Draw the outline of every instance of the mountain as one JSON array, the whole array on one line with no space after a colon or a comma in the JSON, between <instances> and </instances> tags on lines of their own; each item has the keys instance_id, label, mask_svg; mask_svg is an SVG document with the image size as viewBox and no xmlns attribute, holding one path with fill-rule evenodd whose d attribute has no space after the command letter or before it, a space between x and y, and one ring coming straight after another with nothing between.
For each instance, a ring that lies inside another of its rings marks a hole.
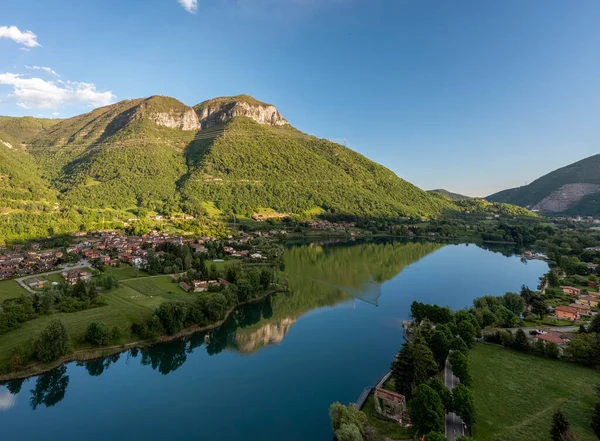
<instances>
[{"instance_id":1,"label":"mountain","mask_svg":"<svg viewBox=\"0 0 600 441\"><path fill-rule=\"evenodd\" d=\"M537 179L528 185L499 192L485 198L491 201L502 202L519 205L534 210L547 213L595 216L600 215L600 155L595 155L554 171Z\"/></svg>"},{"instance_id":2,"label":"mountain","mask_svg":"<svg viewBox=\"0 0 600 441\"><path fill-rule=\"evenodd\" d=\"M205 214L208 206L213 213L223 212L249 216L255 213L293 213L303 215L320 214L390 217L407 216L439 216L446 210L454 209L452 203L430 195L398 177L388 169L341 145L305 134L293 128L274 106L244 95L214 99L189 107L173 98L160 96L124 101L55 123L28 139L27 151L43 171L42 176L58 191L61 206L122 209L142 207L167 213L180 210L196 215Z\"/></svg>"},{"instance_id":3,"label":"mountain","mask_svg":"<svg viewBox=\"0 0 600 441\"><path fill-rule=\"evenodd\" d=\"M451 200L455 201L465 199L469 199L470 197L462 195L457 193L453 193L447 190L443 189L436 189L432 190L429 190L426 192L431 193L439 194L445 196Z\"/></svg>"}]
</instances>

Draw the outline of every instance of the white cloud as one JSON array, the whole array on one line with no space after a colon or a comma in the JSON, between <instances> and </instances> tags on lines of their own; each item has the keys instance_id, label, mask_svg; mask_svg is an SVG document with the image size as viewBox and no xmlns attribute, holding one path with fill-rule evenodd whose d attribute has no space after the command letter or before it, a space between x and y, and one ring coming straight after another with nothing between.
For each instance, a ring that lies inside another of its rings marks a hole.
<instances>
[{"instance_id":1,"label":"white cloud","mask_svg":"<svg viewBox=\"0 0 600 441\"><path fill-rule=\"evenodd\" d=\"M52 112L52 116L56 117L60 116L60 112Z\"/></svg>"},{"instance_id":2,"label":"white cloud","mask_svg":"<svg viewBox=\"0 0 600 441\"><path fill-rule=\"evenodd\" d=\"M24 66L28 69L33 70L41 70L53 75L58 76L60 75L55 71L49 67L43 66L39 66L33 65L35 66Z\"/></svg>"},{"instance_id":3,"label":"white cloud","mask_svg":"<svg viewBox=\"0 0 600 441\"><path fill-rule=\"evenodd\" d=\"M190 13L194 14L197 10L198 4L198 0L178 0L178 1L185 10Z\"/></svg>"},{"instance_id":4,"label":"white cloud","mask_svg":"<svg viewBox=\"0 0 600 441\"><path fill-rule=\"evenodd\" d=\"M0 26L0 38L5 38L10 39L19 44L22 44L28 48L37 47L41 45L38 43L36 34L29 30L24 32L20 31L16 26Z\"/></svg>"},{"instance_id":5,"label":"white cloud","mask_svg":"<svg viewBox=\"0 0 600 441\"><path fill-rule=\"evenodd\" d=\"M9 96L13 97L16 101L18 106L28 109L58 109L64 106L77 106L84 105L90 107L97 107L107 105L112 103L116 100L116 96L110 91L98 92L94 84L82 82L62 81L47 81L40 78L29 78L21 74L7 73L2 73L0 76L0 84L9 85L13 87L13 91Z\"/></svg>"},{"instance_id":6,"label":"white cloud","mask_svg":"<svg viewBox=\"0 0 600 441\"><path fill-rule=\"evenodd\" d=\"M14 406L16 400L16 396L11 394L7 391L3 391L1 392L0 393L0 412L2 411L6 411L10 409Z\"/></svg>"}]
</instances>

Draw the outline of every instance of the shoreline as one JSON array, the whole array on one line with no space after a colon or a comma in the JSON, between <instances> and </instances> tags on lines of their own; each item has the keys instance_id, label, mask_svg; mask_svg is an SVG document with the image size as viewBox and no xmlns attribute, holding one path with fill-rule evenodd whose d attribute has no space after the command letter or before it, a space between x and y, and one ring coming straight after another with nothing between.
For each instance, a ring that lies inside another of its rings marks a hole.
<instances>
[{"instance_id":1,"label":"shoreline","mask_svg":"<svg viewBox=\"0 0 600 441\"><path fill-rule=\"evenodd\" d=\"M261 296L233 306L225 314L223 319L212 324L203 326L197 325L193 325L185 328L173 335L164 335L152 340L141 340L112 346L83 349L72 352L50 363L33 362L19 371L6 374L0 375L0 382L5 382L13 380L25 379L48 372L65 364L75 361L88 361L109 356L117 353L121 353L131 349L138 349L150 347L154 345L171 341L200 332L204 332L213 330L223 325L230 316L237 308L252 304L257 303L265 299L274 294L287 291L283 288L278 288L268 292Z\"/></svg>"}]
</instances>

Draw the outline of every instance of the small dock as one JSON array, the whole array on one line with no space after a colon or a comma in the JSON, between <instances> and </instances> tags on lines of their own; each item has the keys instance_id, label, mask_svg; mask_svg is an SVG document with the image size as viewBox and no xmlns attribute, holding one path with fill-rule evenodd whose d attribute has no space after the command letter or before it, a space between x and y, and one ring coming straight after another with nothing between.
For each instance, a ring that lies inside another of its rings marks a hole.
<instances>
[{"instance_id":1,"label":"small dock","mask_svg":"<svg viewBox=\"0 0 600 441\"><path fill-rule=\"evenodd\" d=\"M364 389L359 397L356 402L358 409L362 409L372 389L373 388L369 387Z\"/></svg>"}]
</instances>

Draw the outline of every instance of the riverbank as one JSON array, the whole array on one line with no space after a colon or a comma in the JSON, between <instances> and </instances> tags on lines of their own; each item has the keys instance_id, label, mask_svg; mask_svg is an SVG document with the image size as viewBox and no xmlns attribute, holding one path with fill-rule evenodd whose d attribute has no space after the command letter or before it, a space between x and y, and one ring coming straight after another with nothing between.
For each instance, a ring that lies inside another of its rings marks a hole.
<instances>
[{"instance_id":1,"label":"riverbank","mask_svg":"<svg viewBox=\"0 0 600 441\"><path fill-rule=\"evenodd\" d=\"M126 351L132 349L140 349L182 338L200 332L207 332L218 328L223 325L234 311L241 307L260 302L268 297L277 293L286 292L287 288L277 288L267 292L263 295L253 299L238 304L230 308L225 314L223 319L212 324L204 326L194 325L185 328L179 332L173 335L164 335L154 339L132 341L118 345L103 347L92 347L71 352L55 361L50 363L35 362L28 365L19 371L0 375L0 382L27 378L47 372L69 362L78 361L87 361L108 356Z\"/></svg>"}]
</instances>

